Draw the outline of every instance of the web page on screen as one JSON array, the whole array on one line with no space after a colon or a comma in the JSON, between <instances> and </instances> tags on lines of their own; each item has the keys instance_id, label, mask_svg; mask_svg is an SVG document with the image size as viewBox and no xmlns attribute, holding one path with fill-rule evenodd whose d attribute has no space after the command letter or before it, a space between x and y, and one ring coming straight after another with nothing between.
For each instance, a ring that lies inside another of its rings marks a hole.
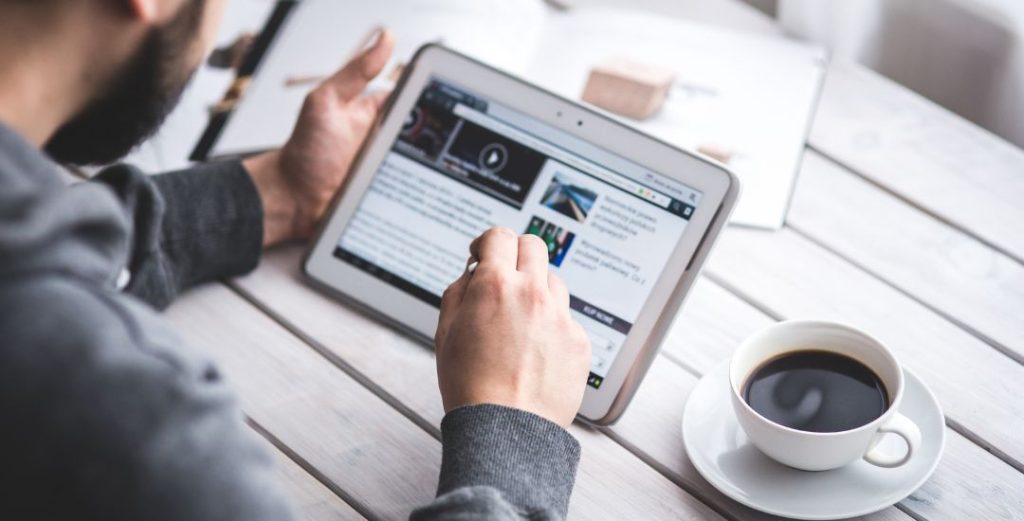
<instances>
[{"instance_id":1,"label":"web page on screen","mask_svg":"<svg viewBox=\"0 0 1024 521\"><path fill-rule=\"evenodd\" d=\"M588 385L599 388L701 199L701 192L622 160L604 162L594 147L569 134L435 77L428 83L338 241L334 256L433 306L439 306L442 293L464 271L470 241L492 226L503 226L542 237L548 248L550 269L563 279L570 291L571 310L592 340L593 356ZM628 165L614 171L601 164Z\"/></svg>"}]
</instances>

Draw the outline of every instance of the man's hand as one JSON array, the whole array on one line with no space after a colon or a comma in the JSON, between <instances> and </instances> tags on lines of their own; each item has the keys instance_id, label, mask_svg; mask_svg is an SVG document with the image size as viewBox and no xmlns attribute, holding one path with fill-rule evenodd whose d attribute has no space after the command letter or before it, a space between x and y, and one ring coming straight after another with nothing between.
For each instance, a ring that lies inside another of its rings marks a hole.
<instances>
[{"instance_id":1,"label":"man's hand","mask_svg":"<svg viewBox=\"0 0 1024 521\"><path fill-rule=\"evenodd\" d=\"M258 189L264 210L264 246L291 239L309 237L347 173L375 118L388 93L362 94L369 82L380 73L387 63L393 50L394 40L390 32L382 30L372 44L307 96L292 136L282 149L251 158L244 163Z\"/></svg>"},{"instance_id":2,"label":"man's hand","mask_svg":"<svg viewBox=\"0 0 1024 521\"><path fill-rule=\"evenodd\" d=\"M570 316L568 291L563 282L548 271L548 251L542 239L531 235L517 236L509 229L493 228L471 243L471 255L479 263L472 273L466 272L444 292L435 342L440 389L446 412L461 406L488 403L513 407L537 414L563 426L571 423L582 401L591 360L591 346L584 329Z\"/></svg>"}]
</instances>

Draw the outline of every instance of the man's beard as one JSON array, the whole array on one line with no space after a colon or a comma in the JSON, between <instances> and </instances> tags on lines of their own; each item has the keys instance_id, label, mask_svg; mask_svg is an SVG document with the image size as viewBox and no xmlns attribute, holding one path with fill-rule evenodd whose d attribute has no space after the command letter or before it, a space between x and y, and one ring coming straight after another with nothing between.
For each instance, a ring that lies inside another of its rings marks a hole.
<instances>
[{"instance_id":1,"label":"man's beard","mask_svg":"<svg viewBox=\"0 0 1024 521\"><path fill-rule=\"evenodd\" d=\"M44 147L47 153L57 162L78 165L99 165L108 164L122 158L138 145L153 135L178 102L194 71L187 69L186 57L199 28L203 11L201 0L186 2L175 18L163 26L152 29L135 55L98 98L94 99L80 112L58 129Z\"/></svg>"}]
</instances>

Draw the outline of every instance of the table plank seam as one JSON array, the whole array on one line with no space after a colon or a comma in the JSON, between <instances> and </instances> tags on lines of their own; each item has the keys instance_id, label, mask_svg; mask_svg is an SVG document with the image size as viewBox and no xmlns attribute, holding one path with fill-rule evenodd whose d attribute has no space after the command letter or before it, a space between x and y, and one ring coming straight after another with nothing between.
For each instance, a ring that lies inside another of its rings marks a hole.
<instances>
[{"instance_id":1,"label":"table plank seam","mask_svg":"<svg viewBox=\"0 0 1024 521\"><path fill-rule=\"evenodd\" d=\"M786 223L816 237L850 259L858 262L981 332L1024 357L1024 322L1019 320L1019 310L1024 310L1024 268L1013 259L1001 254L957 230L934 219L809 148L804 155L800 187Z\"/></svg>"},{"instance_id":2,"label":"table plank seam","mask_svg":"<svg viewBox=\"0 0 1024 521\"><path fill-rule=\"evenodd\" d=\"M296 271L299 255L298 246L286 252L271 253L257 274L234 281L315 338L436 424L443 413L435 399L405 393L402 378L389 370L389 366L405 367L398 355L409 356L411 373L425 377L427 368L434 369L430 353L376 321L371 323L352 309L313 291ZM641 396L614 431L643 450L703 492L704 504L611 438L590 438L602 434L575 424L576 433L595 446L622 453L616 459L638 474L679 491L677 496L689 498L687 503L704 505L706 517L720 517L711 505L715 503L741 519L766 519L728 500L697 476L695 468L683 458L683 448L677 431L682 412L679 404L663 403L666 389L681 397L697 383L697 378L677 365L661 361L652 367L652 373L640 390ZM1015 491L1024 480L1019 472L955 431L946 431L951 444L946 461L932 481L905 502L907 506L926 518L944 518L941 512L947 508L961 513L955 518L1007 518L1006 512L1018 512L1023 500ZM711 283L695 285L689 309L676 321L675 334L666 339L665 349L705 372L729 355L730 349L751 333L772 323L751 306L719 286ZM590 486L590 495L577 496L576 506L604 500L620 488L606 489L600 496L594 496L595 487ZM896 507L874 517L888 521L907 521L911 517ZM755 291L751 293L770 305L796 317L785 305ZM591 464L587 477L600 480L608 468ZM376 364L373 347L379 344L390 363ZM675 501L671 493L658 494L660 505L672 505ZM344 477L322 467L337 483L346 483ZM294 448L318 466L319 462L299 446ZM810 247L809 243L793 235L794 239ZM292 343L292 348L313 354ZM422 384L411 387L426 391ZM986 358L994 357L983 350Z\"/></svg>"},{"instance_id":3,"label":"table plank seam","mask_svg":"<svg viewBox=\"0 0 1024 521\"><path fill-rule=\"evenodd\" d=\"M846 256L823 241L812 233L806 231L801 227L788 222L786 226L797 235L804 238L813 244L842 259L857 269L879 281L943 318L1019 364L1024 365L1024 355L1013 350L975 328L919 297L883 275L875 272L861 263Z\"/></svg>"},{"instance_id":4,"label":"table plank seam","mask_svg":"<svg viewBox=\"0 0 1024 521\"><path fill-rule=\"evenodd\" d=\"M759 312L777 322L785 320L784 316L737 287L726 280L709 269L705 269L702 273L702 276L712 283L741 300Z\"/></svg>"},{"instance_id":5,"label":"table plank seam","mask_svg":"<svg viewBox=\"0 0 1024 521\"><path fill-rule=\"evenodd\" d=\"M1024 242L1012 223L1020 221L1020 207L1017 201L1024 192L1018 175L1024 160L1020 149L931 101L865 67L848 61L836 60L830 65L822 99L809 141L816 148L830 150L833 156L860 166L860 172L902 192L922 206L943 215L1008 250L1016 252L1017 259L1024 259ZM974 211L963 213L954 210L963 201L969 201Z\"/></svg>"},{"instance_id":6,"label":"table plank seam","mask_svg":"<svg viewBox=\"0 0 1024 521\"><path fill-rule=\"evenodd\" d=\"M337 368L375 395L435 439L441 442L441 433L439 429L377 384L364 374L350 365L329 349L305 333L294 324L267 307L243 288L230 281L224 283L231 291L266 315L271 320L280 326L333 366Z\"/></svg>"},{"instance_id":7,"label":"table plank seam","mask_svg":"<svg viewBox=\"0 0 1024 521\"><path fill-rule=\"evenodd\" d=\"M1024 475L1024 464L1017 461L1011 456L972 431L946 414L945 421L947 426L987 452L991 454L1011 467L1020 473Z\"/></svg>"},{"instance_id":8,"label":"table plank seam","mask_svg":"<svg viewBox=\"0 0 1024 521\"><path fill-rule=\"evenodd\" d=\"M665 467L664 472L658 467L662 465L655 459L633 445L623 439L620 441L618 435L609 430L607 434L618 442L624 447L635 454L642 460L647 461L649 458L654 463L648 462L649 465L665 475L669 479L676 483L682 488L687 489L682 483L678 483L669 469ZM662 350L659 354L672 363L694 376L699 380L705 375L700 371L683 360L677 354ZM896 503L894 506L908 516L918 521L927 521L927 517L914 511L910 506L903 504L910 499ZM778 319L760 310L757 310L762 312L767 318L778 321ZM724 517L731 517L726 512L719 512ZM730 291L723 286L720 286L724 291ZM709 279L709 283L718 284L714 281Z\"/></svg>"},{"instance_id":9,"label":"table plank seam","mask_svg":"<svg viewBox=\"0 0 1024 521\"><path fill-rule=\"evenodd\" d=\"M917 521L928 521L927 517L910 509L905 503L910 499L908 498L894 505L897 509L909 517Z\"/></svg>"},{"instance_id":10,"label":"table plank seam","mask_svg":"<svg viewBox=\"0 0 1024 521\"><path fill-rule=\"evenodd\" d=\"M613 426L597 428L599 431L608 437L670 481L691 495L700 499L720 515L730 521L741 521L742 518L733 514L726 509L720 507L716 501L710 498L704 498L700 489L688 483L685 477L672 471L668 466L662 463L655 457L617 433L613 430ZM673 354L661 350L658 355L678 366L699 380L702 376L697 370L682 362Z\"/></svg>"},{"instance_id":11,"label":"table plank seam","mask_svg":"<svg viewBox=\"0 0 1024 521\"><path fill-rule=\"evenodd\" d=\"M259 310L306 345L332 365L340 365L339 369L344 372L397 410L404 416L440 441L441 437L440 431L420 415L403 404L389 393L381 388L324 346L301 331L297 326L267 307L243 288L232 282L225 282L227 287ZM735 517L726 515L720 507L692 487L681 485L679 481L652 464L646 456L642 457L631 447L621 443L617 436L611 436L603 428L591 429L607 437L637 459L702 504L730 521L739 521Z\"/></svg>"},{"instance_id":12,"label":"table plank seam","mask_svg":"<svg viewBox=\"0 0 1024 521\"><path fill-rule=\"evenodd\" d=\"M1018 461L1007 453L1001 450L995 445L962 424L954 420L947 414L945 418L945 423L949 428L963 436L982 449L988 452L1022 474L1024 474L1024 463ZM708 280L718 285L723 289L749 304L756 309L777 321L786 319L781 315L774 312L767 306L725 281L719 276L708 270L702 273Z\"/></svg>"},{"instance_id":13,"label":"table plank seam","mask_svg":"<svg viewBox=\"0 0 1024 521\"><path fill-rule=\"evenodd\" d=\"M703 375L696 369L673 353L662 350L659 354L692 375L699 380Z\"/></svg>"},{"instance_id":14,"label":"table plank seam","mask_svg":"<svg viewBox=\"0 0 1024 521\"><path fill-rule=\"evenodd\" d=\"M873 186L899 200L918 211L978 242L988 248L1003 255L1024 267L1024 260L1012 252L985 238L978 235L968 228L933 210L922 203L886 184L864 173L859 169L827 152L825 149L815 146L810 140L806 146L822 157Z\"/></svg>"},{"instance_id":15,"label":"table plank seam","mask_svg":"<svg viewBox=\"0 0 1024 521\"><path fill-rule=\"evenodd\" d=\"M371 521L383 521L383 518L366 505L348 493L310 463L250 416L246 415L245 422L253 431L266 440L313 478L320 483L362 516Z\"/></svg>"},{"instance_id":16,"label":"table plank seam","mask_svg":"<svg viewBox=\"0 0 1024 521\"><path fill-rule=\"evenodd\" d=\"M350 376L310 349L296 336L222 283L193 290L181 300L194 301L190 312L180 313L178 303L167 311L179 327L198 323L204 326L188 333L196 346L207 346L212 357L224 368L246 411L263 426L350 494L372 508L382 519L406 519L413 508L428 503L436 491L437 465L440 461L440 443ZM294 468L302 469L283 452L280 457ZM403 448L417 450L414 454L401 454ZM338 439L329 439L338 432L347 433ZM245 371L255 372L254 377L242 377ZM360 515L346 503L339 501L353 511L353 516ZM218 317L219 313L239 318ZM324 429L321 421L333 428ZM322 489L325 484L314 481Z\"/></svg>"},{"instance_id":17,"label":"table plank seam","mask_svg":"<svg viewBox=\"0 0 1024 521\"><path fill-rule=\"evenodd\" d=\"M690 474L684 473L678 474L688 481L691 485L696 484L697 487L705 491L703 497L708 499L701 499L702 496L695 496L691 494L684 488L679 486L676 480L666 476L658 469L649 464L649 462L637 456L633 451L619 443L615 440L609 437L610 438L606 438L609 442L614 443L619 447L621 447L632 457L637 459L635 460L641 460L637 463L643 462L643 466L649 469L652 474L657 474L659 478L665 480L682 493L683 493L695 500L700 502L705 505L709 513L714 512L718 515L720 515L715 507L716 502L719 506L726 505L722 508L730 509L730 505L723 503L722 500L715 495L711 494L705 487L705 485L701 482L694 481L694 477ZM266 305L279 310L286 316L292 316L289 314L284 314L287 308L283 309L275 305L273 300L266 300ZM966 440L969 445L983 450L978 444L966 437L960 437L960 440ZM930 510L926 510L918 513L926 516L930 516ZM719 288L719 291L723 294L730 294L725 288ZM736 298L736 301L741 302L745 305L750 305L750 304L734 296L732 297ZM907 504L909 509L918 506L911 502ZM908 515L899 509L894 509L902 516ZM238 282L238 284L248 289L248 286L244 285L244 280ZM657 455L659 451L655 450L656 451L649 453L653 455ZM1019 472L1011 472L1014 474L1019 476ZM741 518L745 518L742 514L737 516ZM634 441L629 436L625 438ZM995 461L1002 461L998 457ZM733 516L737 515L733 509ZM258 292L253 295L261 295ZM270 295L263 295L263 297L267 297ZM297 324L303 323L301 322L294 322ZM295 280L291 278L288 280ZM637 446L643 446L642 444ZM932 495L935 495L933 491Z\"/></svg>"},{"instance_id":18,"label":"table plank seam","mask_svg":"<svg viewBox=\"0 0 1024 521\"><path fill-rule=\"evenodd\" d=\"M616 443L658 473L693 497L698 499L722 517L730 521L743 521L738 517L718 505L716 501L709 501L699 489L693 486L666 466L607 427L601 427L596 430Z\"/></svg>"}]
</instances>

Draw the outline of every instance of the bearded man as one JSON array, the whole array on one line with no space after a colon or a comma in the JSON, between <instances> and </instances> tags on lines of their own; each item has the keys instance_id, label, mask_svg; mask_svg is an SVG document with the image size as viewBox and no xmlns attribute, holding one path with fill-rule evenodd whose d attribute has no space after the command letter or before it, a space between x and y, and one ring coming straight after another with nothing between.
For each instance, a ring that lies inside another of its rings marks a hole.
<instances>
[{"instance_id":1,"label":"bearded man","mask_svg":"<svg viewBox=\"0 0 1024 521\"><path fill-rule=\"evenodd\" d=\"M381 31L374 43L308 96L290 140L280 149L241 161L213 162L180 172L149 176L126 164L107 168L90 181L66 186L57 164L106 165L118 160L158 128L210 48L223 8L223 0L0 0L0 454L0 519L286 520L295 517L259 438L246 427L235 399L214 364L186 346L157 313L189 286L247 272L257 266L262 248L282 241L308 238L340 185L387 94L364 94L367 83L383 69L394 46L391 34ZM589 342L569 314L566 287L547 273L547 251L541 240L495 228L476 240L470 250L479 268L455 281L444 297L438 334L438 372L446 414L442 424L443 456L437 498L411 514L415 519L557 519L565 516L579 457L579 445L565 430L579 406L589 365Z\"/></svg>"}]
</instances>

